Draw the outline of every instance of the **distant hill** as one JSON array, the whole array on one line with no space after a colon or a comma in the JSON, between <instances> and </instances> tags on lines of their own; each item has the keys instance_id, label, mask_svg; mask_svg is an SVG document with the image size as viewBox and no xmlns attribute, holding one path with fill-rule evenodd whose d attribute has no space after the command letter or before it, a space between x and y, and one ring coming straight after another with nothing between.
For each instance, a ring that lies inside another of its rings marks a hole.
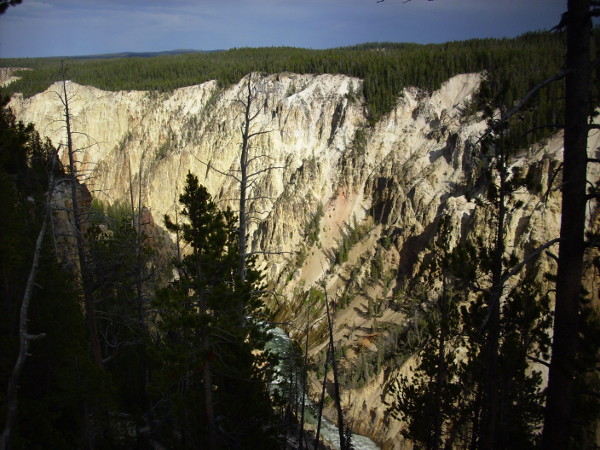
<instances>
[{"instance_id":1,"label":"distant hill","mask_svg":"<svg viewBox=\"0 0 600 450\"><path fill-rule=\"evenodd\" d=\"M287 47L235 48L224 51L175 50L164 52L129 52L73 58L67 60L69 79L83 85L90 85L108 91L124 90L167 91L186 86L192 86L211 80L217 80L223 88L238 83L242 77L250 72L269 74L288 72L300 74L343 74L363 80L360 91L348 94L350 99L363 101L369 112L369 120L374 123L396 106L397 98L408 85L431 91L439 89L444 82L455 75L467 73L486 73L490 86L502 87L499 92L506 104L510 105L542 80L560 71L564 60L564 37L558 33L539 32L526 34L513 39L481 39L425 45L405 43L378 42L325 50L316 50ZM60 80L60 58L0 59L0 67L18 67L34 69L17 73L20 79L3 88L0 95L9 97L18 91L28 98L45 90L52 82ZM523 123L522 134L535 141L541 136L530 136L526 131L536 127L540 134L545 132L544 124L555 123L554 117L559 117L562 106L552 99L563 97L561 85L555 85L547 96L539 100L537 123Z\"/></svg>"},{"instance_id":2,"label":"distant hill","mask_svg":"<svg viewBox=\"0 0 600 450\"><path fill-rule=\"evenodd\" d=\"M224 51L222 50L208 50L182 49L174 49L176 50L171 50L155 52L126 52L102 54L74 56L68 58L70 59L104 59L127 58L139 57L143 58L147 58L168 55L173 55L197 53L210 53Z\"/></svg>"}]
</instances>

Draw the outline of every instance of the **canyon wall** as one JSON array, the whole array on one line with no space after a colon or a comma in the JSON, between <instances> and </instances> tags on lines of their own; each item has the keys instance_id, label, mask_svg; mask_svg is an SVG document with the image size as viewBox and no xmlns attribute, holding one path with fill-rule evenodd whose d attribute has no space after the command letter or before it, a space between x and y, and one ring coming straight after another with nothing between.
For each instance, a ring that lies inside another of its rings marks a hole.
<instances>
[{"instance_id":1,"label":"canyon wall","mask_svg":"<svg viewBox=\"0 0 600 450\"><path fill-rule=\"evenodd\" d=\"M141 187L142 202L160 226L164 214L173 215L187 172L195 174L221 204L237 209L240 144L248 82L252 88L251 132L257 134L251 140L252 172L259 173L249 190L250 244L252 251L270 253L259 260L276 295L268 300L278 312L278 321L290 323L289 333L300 340L307 320L310 324L310 353L316 358L325 349L325 313L322 304L310 303L310 289L326 289L329 298L338 303L334 326L336 345L344 349L343 368L351 369L360 358L376 361L382 336L408 319L393 305L395 296L405 282L418 283L419 269L436 235L440 218L446 217L453 232L448 238L451 247L470 234L490 235L490 212L477 201L485 194L477 175L479 140L487 127L479 115L467 112L483 78L478 74L463 74L450 79L437 91L430 93L414 88L405 88L394 109L375 124L370 124L360 92L362 80L340 75L304 75L285 73L274 75L250 74L235 85L223 89L214 81L169 92L108 92L67 82L80 171L92 195L105 202L124 202ZM521 256L559 234L560 200L555 173L560 164L562 145L560 134L542 144L519 150L510 163L534 179L537 189L518 191L510 206L522 201L522 207L512 209L508 219L507 248ZM388 387L409 364L396 368L379 361L370 373L344 391L344 405L355 431L372 437L385 448L404 448L399 432L402 424L387 416L383 405ZM29 99L15 95L10 104L20 120L34 123L38 131L64 150L65 134L59 84ZM539 272L556 270L548 257L539 260ZM595 155L600 143L599 133L590 135L590 151ZM598 180L597 168L590 167L590 180ZM313 388L318 391L316 376Z\"/></svg>"}]
</instances>

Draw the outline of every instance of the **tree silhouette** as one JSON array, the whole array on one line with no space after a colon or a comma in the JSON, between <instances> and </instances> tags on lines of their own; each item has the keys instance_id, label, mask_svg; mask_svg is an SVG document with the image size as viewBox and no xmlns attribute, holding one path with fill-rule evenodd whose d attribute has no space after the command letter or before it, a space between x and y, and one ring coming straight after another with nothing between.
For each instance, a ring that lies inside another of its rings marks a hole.
<instances>
[{"instance_id":1,"label":"tree silhouette","mask_svg":"<svg viewBox=\"0 0 600 450\"><path fill-rule=\"evenodd\" d=\"M263 323L267 318L259 295L261 275L254 267L252 258L246 262L246 278L242 281L238 271L238 231L235 215L228 209L221 212L195 176L188 173L186 186L180 198L182 223L173 223L167 215L164 221L168 229L180 233L190 252L178 264L179 278L157 293L155 304L160 316L157 324L160 334L155 350L160 368L155 375L155 383L162 394L170 399L182 436L185 445L203 445L210 449L228 447L235 441L247 448L269 448L268 433L262 430L270 420L271 409L266 386L266 355L263 351L267 336Z\"/></svg>"},{"instance_id":2,"label":"tree silhouette","mask_svg":"<svg viewBox=\"0 0 600 450\"><path fill-rule=\"evenodd\" d=\"M576 376L576 358L580 344L583 261L586 248L584 237L587 199L586 195L587 177L587 143L589 129L591 82L590 42L592 25L591 17L599 15L600 11L590 9L598 6L600 2L587 0L569 0L567 14L561 22L566 22L567 34L567 53L566 57L564 146L561 223L552 350L542 445L546 449L568 448L573 422L574 381Z\"/></svg>"},{"instance_id":3,"label":"tree silhouette","mask_svg":"<svg viewBox=\"0 0 600 450\"><path fill-rule=\"evenodd\" d=\"M4 1L0 1L0 15L5 13L9 6L15 6L22 3L22 0L2 0Z\"/></svg>"}]
</instances>

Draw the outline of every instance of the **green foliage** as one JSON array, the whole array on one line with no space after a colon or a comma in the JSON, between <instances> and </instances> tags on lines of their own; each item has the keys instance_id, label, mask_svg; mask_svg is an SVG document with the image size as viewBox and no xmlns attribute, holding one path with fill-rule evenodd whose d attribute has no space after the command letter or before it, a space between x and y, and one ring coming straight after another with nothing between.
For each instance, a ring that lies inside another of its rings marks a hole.
<instances>
[{"instance_id":1,"label":"green foliage","mask_svg":"<svg viewBox=\"0 0 600 450\"><path fill-rule=\"evenodd\" d=\"M44 196L48 180L46 172L49 156L53 150L46 144L42 144L39 136L32 126L25 126L16 120L10 109L2 108L0 112L0 199L5 207L0 219L0 227L2 234L0 241L0 273L2 278L3 292L0 308L0 333L15 334L15 324L18 319L18 309L23 296L25 284L30 267L36 238L42 221L44 211L43 206Z\"/></svg>"},{"instance_id":2,"label":"green foliage","mask_svg":"<svg viewBox=\"0 0 600 450\"><path fill-rule=\"evenodd\" d=\"M115 394L110 377L95 366L89 354L88 343L79 297L72 284L72 277L56 264L48 244L37 280L38 288L30 309L30 333L46 333L47 337L32 344L19 391L19 411L18 434L15 438L15 448L80 448L87 445L87 439L91 439L99 446L122 448L118 443L121 438L114 433L103 412L115 409ZM90 417L95 422L90 430Z\"/></svg>"},{"instance_id":3,"label":"green foliage","mask_svg":"<svg viewBox=\"0 0 600 450\"><path fill-rule=\"evenodd\" d=\"M307 239L309 247L316 243L318 243L319 239L320 227L320 221L324 214L323 209L323 204L319 202L317 206L317 210L306 226L305 231L305 235Z\"/></svg>"},{"instance_id":4,"label":"green foliage","mask_svg":"<svg viewBox=\"0 0 600 450\"><path fill-rule=\"evenodd\" d=\"M534 448L539 442L543 413L544 397L542 389L542 375L540 371L530 369L530 358L547 360L550 343L548 332L551 322L549 299L541 294L541 287L530 279L526 279L509 292L501 308L500 336L498 354L498 371L495 375L498 379L498 419L503 431L496 436L495 445L499 448ZM467 306L461 307L461 316L463 340L461 344L466 350L465 363L460 367L459 377L462 383L471 381L469 410L476 412L470 428L476 430L479 425L476 417L480 417L483 406L481 397L485 378L490 376L486 366L485 349L485 341L480 331L481 325L486 320L488 309L483 296L479 296ZM472 434L468 439L476 439ZM460 395L466 395L464 391Z\"/></svg>"},{"instance_id":5,"label":"green foliage","mask_svg":"<svg viewBox=\"0 0 600 450\"><path fill-rule=\"evenodd\" d=\"M149 324L151 317L149 310L149 297L160 273L160 263L155 256L155 251L150 246L150 242L143 232L143 224L134 227L140 212L135 210L136 218L132 217L131 207L123 203L105 205L95 201L91 212L86 236L88 261L93 282L96 305L97 325L103 338L102 342L103 352L107 361L105 367L112 377L117 393L120 411L132 414L135 419L141 422L140 413L147 408L146 379L148 367L148 356L146 350L150 338L149 331Z\"/></svg>"},{"instance_id":6,"label":"green foliage","mask_svg":"<svg viewBox=\"0 0 600 450\"><path fill-rule=\"evenodd\" d=\"M352 247L363 239L370 230L371 228L368 223L360 224L357 221L355 216L351 225L347 226L345 231L342 235L342 239L334 253L334 258L333 260L335 264L342 264L348 260L349 253Z\"/></svg>"},{"instance_id":7,"label":"green foliage","mask_svg":"<svg viewBox=\"0 0 600 450\"><path fill-rule=\"evenodd\" d=\"M425 45L398 43L372 43L359 46L322 50L313 50L285 47L255 48L238 48L220 52L159 56L151 58L69 59L69 71L73 81L108 90L152 90L167 91L216 79L223 87L236 83L249 72L277 73L286 72L319 74L339 73L363 79L362 93L353 87L348 99L364 98L369 110L372 123L391 110L403 89L408 86L416 86L430 91L438 88L449 78L460 73L487 72L492 83L496 80L510 80L510 89L506 89L505 98L507 103L520 98L537 83L560 71L564 54L562 33L529 33L514 39L479 39L467 41ZM60 58L35 58L31 59L1 59L0 66L33 68L18 74L24 78L3 89L6 96L20 91L27 97L42 91L59 78ZM561 97L562 87L546 90L545 100L539 104L530 124L548 124L547 119L561 117L562 104L552 101Z\"/></svg>"},{"instance_id":8,"label":"green foliage","mask_svg":"<svg viewBox=\"0 0 600 450\"><path fill-rule=\"evenodd\" d=\"M159 336L152 349L158 369L153 373L154 396L156 400L167 399L168 416L173 421L170 426L161 430L161 435L172 445L185 448L203 445L207 438L206 421L203 414L205 370L209 366L212 374L213 405L220 429L219 439L222 446L240 445L247 448L270 447L269 434L264 432L264 426L272 420L267 385L267 372L262 367L270 356L262 351L268 338L263 323L267 316L259 295L261 277L250 259L245 282L240 279L237 271L238 251L236 219L230 210L220 211L204 187L200 186L196 177L188 173L186 186L180 198L184 223L173 223L168 216L164 219L167 228L178 233L191 251L176 265L180 276L168 286L158 291L154 304L159 314L157 325ZM174 424L183 434L179 437L171 431Z\"/></svg>"},{"instance_id":9,"label":"green foliage","mask_svg":"<svg viewBox=\"0 0 600 450\"><path fill-rule=\"evenodd\" d=\"M170 132L166 139L161 143L159 147L156 151L155 158L157 160L161 160L167 157L170 152L175 146L175 138L174 133Z\"/></svg>"},{"instance_id":10,"label":"green foliage","mask_svg":"<svg viewBox=\"0 0 600 450\"><path fill-rule=\"evenodd\" d=\"M352 148L355 153L361 156L365 154L365 150L367 142L367 136L364 128L357 128L355 132L354 139L353 138Z\"/></svg>"},{"instance_id":11,"label":"green foliage","mask_svg":"<svg viewBox=\"0 0 600 450\"><path fill-rule=\"evenodd\" d=\"M390 385L390 393L396 397L388 409L396 418L405 420L409 426L402 432L406 438L430 448L439 448L445 443L452 443L455 438L453 434L468 415L471 397L468 393L473 384L459 376L462 364L458 352L458 337L460 332L458 308L456 303L461 298L454 293L446 291L433 300L433 305L423 316L423 328L427 331L426 338L422 339L416 354L418 361L411 378L402 375L396 384Z\"/></svg>"},{"instance_id":12,"label":"green foliage","mask_svg":"<svg viewBox=\"0 0 600 450\"><path fill-rule=\"evenodd\" d=\"M11 448L20 449L51 448L82 448L93 442L118 449L108 425L99 433L103 418L99 411L106 411L112 406L113 394L110 379L93 364L88 350L89 342L84 325L80 295L73 287L73 276L57 263L50 240L51 236L46 235L29 309L28 332L33 335L45 332L46 337L31 343L27 360L19 380L17 425L11 436ZM10 110L2 108L0 115L0 199L3 203L3 213L0 217L2 236L0 240L0 282L2 289L0 300L0 421L4 423L6 411L6 387L17 357L19 314L27 278L30 272L36 240L45 214L45 193L48 187L48 175L53 165L57 177L64 177L61 166L53 161L55 152L49 144L42 142L33 127L16 122Z\"/></svg>"},{"instance_id":13,"label":"green foliage","mask_svg":"<svg viewBox=\"0 0 600 450\"><path fill-rule=\"evenodd\" d=\"M491 270L491 250L483 241L461 244L450 253L445 235L450 231L443 217L439 225L439 236L432 249L432 257L422 269L422 276L427 280L420 292L415 286L408 289L415 300L404 304L414 328L421 331L411 336L406 333L400 334L396 352L412 354L418 359L411 378L403 376L390 386L392 398L388 409L395 417L407 421L404 437L427 448L455 447L465 448L478 440L484 401L483 393L487 378L491 376L487 366L487 335L485 331L489 316L488 294L469 294L468 286L484 283L486 273ZM508 291L501 301L497 369L493 376L497 377L498 423L503 431L495 436L494 448L533 448L538 441L544 403L541 372L530 368L530 358L544 360L548 358L550 340L547 332L551 324L549 298L541 294L541 287L529 276ZM426 286L438 280L442 288L432 289Z\"/></svg>"},{"instance_id":14,"label":"green foliage","mask_svg":"<svg viewBox=\"0 0 600 450\"><path fill-rule=\"evenodd\" d=\"M299 420L302 396L302 388L304 381L304 362L303 353L297 342L293 341L289 341L284 350L279 356L279 361L277 370L279 382L272 389L273 402L278 410L282 423L292 424L294 417Z\"/></svg>"}]
</instances>

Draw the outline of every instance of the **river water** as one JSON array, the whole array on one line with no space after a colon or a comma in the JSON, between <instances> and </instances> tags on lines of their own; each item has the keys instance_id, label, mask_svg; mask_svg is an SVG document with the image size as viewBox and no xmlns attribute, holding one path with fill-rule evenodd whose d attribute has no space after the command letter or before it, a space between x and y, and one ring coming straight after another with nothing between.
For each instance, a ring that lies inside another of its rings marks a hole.
<instances>
[{"instance_id":1,"label":"river water","mask_svg":"<svg viewBox=\"0 0 600 450\"><path fill-rule=\"evenodd\" d=\"M270 331L272 338L267 347L275 353L283 357L291 350L291 342L289 337L281 328L275 328ZM321 434L324 440L331 444L335 449L339 450L339 432L337 427L323 416L321 424ZM352 434L352 447L357 450L378 450L379 448L370 438L356 434ZM318 418L317 419L318 409L306 396L305 403L305 421L316 429ZM274 385L283 382L284 376L280 366L276 370Z\"/></svg>"}]
</instances>

